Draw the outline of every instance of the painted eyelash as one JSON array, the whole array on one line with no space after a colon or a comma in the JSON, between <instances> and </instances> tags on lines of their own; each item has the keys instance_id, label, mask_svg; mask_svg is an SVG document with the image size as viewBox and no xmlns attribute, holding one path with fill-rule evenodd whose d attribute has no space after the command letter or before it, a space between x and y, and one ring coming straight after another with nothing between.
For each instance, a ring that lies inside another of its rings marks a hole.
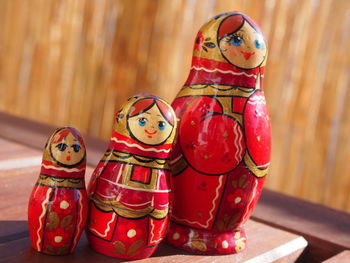
<instances>
[{"instance_id":1,"label":"painted eyelash","mask_svg":"<svg viewBox=\"0 0 350 263\"><path fill-rule=\"evenodd\" d=\"M225 37L227 38L225 39L227 42L231 41L233 37L238 37L242 39L243 41L244 39L244 35L241 33L238 32L234 33Z\"/></svg>"}]
</instances>

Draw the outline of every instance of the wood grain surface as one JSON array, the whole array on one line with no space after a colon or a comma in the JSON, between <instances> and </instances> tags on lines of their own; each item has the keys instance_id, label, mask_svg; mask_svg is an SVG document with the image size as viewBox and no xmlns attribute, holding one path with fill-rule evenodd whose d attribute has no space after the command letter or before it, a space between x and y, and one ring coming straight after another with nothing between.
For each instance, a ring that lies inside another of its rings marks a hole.
<instances>
[{"instance_id":1,"label":"wood grain surface","mask_svg":"<svg viewBox=\"0 0 350 263\"><path fill-rule=\"evenodd\" d=\"M265 90L271 114L273 138L273 150L271 174L266 183L267 188L350 212L350 163L347 159L350 155L350 108L346 105L350 98L350 51L350 21L349 16L350 0L333 0L325 1L301 0L296 2L291 0L200 0L189 1L179 0L130 1L126 0L74 1L11 0L0 2L0 110L56 126L72 125L85 134L105 139L109 138L115 111L129 96L142 92L155 93L171 102L184 82L189 71L194 38L199 27L212 16L219 13L236 10L246 13L261 25L269 44L269 56L265 78Z\"/></svg>"},{"instance_id":2,"label":"wood grain surface","mask_svg":"<svg viewBox=\"0 0 350 263\"><path fill-rule=\"evenodd\" d=\"M339 263L350 262L350 250L345 250L347 251L344 251L329 259L323 262L326 263Z\"/></svg>"},{"instance_id":3,"label":"wood grain surface","mask_svg":"<svg viewBox=\"0 0 350 263\"><path fill-rule=\"evenodd\" d=\"M265 223L278 228L290 231L297 234L301 234L305 237L309 244L308 250L304 258L306 262L320 262L341 252L341 251L350 249L350 214L336 210L317 204L300 200L296 198L276 193L265 189L253 213L252 218L260 222Z\"/></svg>"}]
</instances>

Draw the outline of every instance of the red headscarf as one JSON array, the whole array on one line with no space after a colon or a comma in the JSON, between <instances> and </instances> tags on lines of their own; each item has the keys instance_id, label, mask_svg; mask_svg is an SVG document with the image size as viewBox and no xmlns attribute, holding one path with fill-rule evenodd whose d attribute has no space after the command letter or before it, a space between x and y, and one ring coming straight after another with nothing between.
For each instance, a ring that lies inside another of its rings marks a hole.
<instances>
[{"instance_id":1,"label":"red headscarf","mask_svg":"<svg viewBox=\"0 0 350 263\"><path fill-rule=\"evenodd\" d=\"M264 66L259 66L252 69L245 69L239 68L232 64L223 57L219 48L219 43L220 39L227 35L240 29L244 22L249 23L258 33L262 34L260 29L256 23L247 16L237 12L231 12L215 17L207 23L214 23L209 28L204 25L197 35L195 42L191 70L185 85L200 84L217 84L247 87L252 88L256 86L256 78L259 73L263 78L264 70ZM217 30L215 40L208 37L213 29ZM208 51L213 53L212 57L208 57Z\"/></svg>"}]
</instances>

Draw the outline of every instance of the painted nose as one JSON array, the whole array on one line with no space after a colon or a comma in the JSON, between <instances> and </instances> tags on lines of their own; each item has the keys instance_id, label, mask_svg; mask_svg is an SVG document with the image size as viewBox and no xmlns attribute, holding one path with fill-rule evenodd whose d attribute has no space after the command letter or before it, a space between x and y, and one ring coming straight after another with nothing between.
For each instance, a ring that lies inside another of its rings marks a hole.
<instances>
[{"instance_id":1,"label":"painted nose","mask_svg":"<svg viewBox=\"0 0 350 263\"><path fill-rule=\"evenodd\" d=\"M246 44L247 50L249 50L250 51L254 49L254 43L250 41L249 41L247 45Z\"/></svg>"}]
</instances>

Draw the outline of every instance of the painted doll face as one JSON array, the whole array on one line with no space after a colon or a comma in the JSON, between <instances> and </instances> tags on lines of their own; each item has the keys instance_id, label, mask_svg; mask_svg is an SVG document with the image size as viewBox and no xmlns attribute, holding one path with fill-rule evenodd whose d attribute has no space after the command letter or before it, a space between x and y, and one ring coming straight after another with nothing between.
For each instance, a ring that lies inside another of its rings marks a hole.
<instances>
[{"instance_id":1,"label":"painted doll face","mask_svg":"<svg viewBox=\"0 0 350 263\"><path fill-rule=\"evenodd\" d=\"M70 166L75 165L82 161L85 155L85 149L75 137L70 133L64 138L60 140L57 141L55 137L59 138L60 136L60 132L58 132L54 137L51 144L50 149L52 155L55 160L62 164Z\"/></svg>"},{"instance_id":2,"label":"painted doll face","mask_svg":"<svg viewBox=\"0 0 350 263\"><path fill-rule=\"evenodd\" d=\"M174 127L165 119L156 105L155 103L150 109L142 113L132 117L128 118L128 125L133 136L139 141L145 144L152 145L158 145L163 143L170 135Z\"/></svg>"},{"instance_id":3,"label":"painted doll face","mask_svg":"<svg viewBox=\"0 0 350 263\"><path fill-rule=\"evenodd\" d=\"M225 58L232 64L240 68L247 69L258 67L264 60L266 56L267 48L262 35L256 31L254 29L250 24L244 21L242 27L238 30L233 33L229 34L225 36L219 40L219 46L222 53Z\"/></svg>"}]
</instances>

